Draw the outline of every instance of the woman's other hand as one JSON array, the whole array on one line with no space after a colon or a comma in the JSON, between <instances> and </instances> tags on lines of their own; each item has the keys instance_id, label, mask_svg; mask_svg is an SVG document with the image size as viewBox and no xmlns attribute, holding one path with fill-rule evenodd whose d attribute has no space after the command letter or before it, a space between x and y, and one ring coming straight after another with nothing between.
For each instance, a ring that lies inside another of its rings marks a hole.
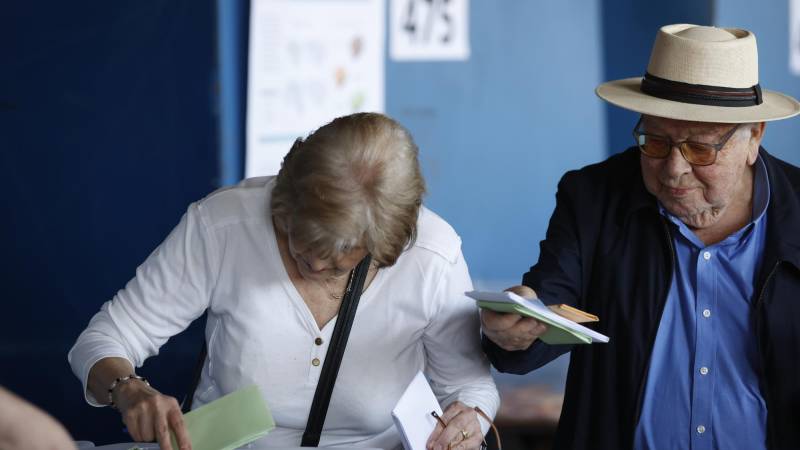
<instances>
[{"instance_id":1,"label":"woman's other hand","mask_svg":"<svg viewBox=\"0 0 800 450\"><path fill-rule=\"evenodd\" d=\"M177 399L162 394L140 379L132 378L122 382L114 381L134 373L134 368L127 359L116 357L102 358L91 368L88 378L88 387L94 398L103 403L113 400L113 404L118 408L129 433L135 441L150 442L157 440L162 450L191 450L191 443ZM170 430L175 434L179 449L173 448L170 436ZM108 396L109 386L114 386L110 400Z\"/></svg>"},{"instance_id":2,"label":"woman's other hand","mask_svg":"<svg viewBox=\"0 0 800 450\"><path fill-rule=\"evenodd\" d=\"M449 405L444 412L442 418L447 425L445 428L438 424L432 433L426 445L428 450L471 450L480 448L483 438L483 434L479 424L477 412L472 408L458 401Z\"/></svg>"}]
</instances>

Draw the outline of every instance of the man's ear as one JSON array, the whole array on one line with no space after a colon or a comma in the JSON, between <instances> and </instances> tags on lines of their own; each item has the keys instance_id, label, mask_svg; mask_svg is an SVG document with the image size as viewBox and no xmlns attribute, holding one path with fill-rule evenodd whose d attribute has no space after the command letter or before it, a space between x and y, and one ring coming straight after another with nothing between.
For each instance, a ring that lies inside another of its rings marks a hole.
<instances>
[{"instance_id":1,"label":"man's ear","mask_svg":"<svg viewBox=\"0 0 800 450\"><path fill-rule=\"evenodd\" d=\"M748 146L747 164L752 166L755 162L758 156L760 145L764 135L766 124L765 122L760 122L758 123L754 123L750 125L751 129L751 134Z\"/></svg>"}]
</instances>

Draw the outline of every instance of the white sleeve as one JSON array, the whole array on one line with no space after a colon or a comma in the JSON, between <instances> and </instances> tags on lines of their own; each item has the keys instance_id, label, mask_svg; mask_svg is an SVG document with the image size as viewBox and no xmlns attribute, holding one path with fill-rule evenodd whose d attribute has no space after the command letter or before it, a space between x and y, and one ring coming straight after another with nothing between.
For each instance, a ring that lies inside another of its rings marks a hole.
<instances>
[{"instance_id":1,"label":"white sleeve","mask_svg":"<svg viewBox=\"0 0 800 450\"><path fill-rule=\"evenodd\" d=\"M107 357L121 357L129 360L134 367L140 367L147 358L157 354L160 347L172 336L182 331L208 307L218 268L218 246L204 219L204 209L201 203L191 204L180 222L161 245L137 268L135 277L109 301L102 305L101 309L91 320L87 329L82 332L67 356L74 374L82 381L87 402L94 406L101 406L87 389L89 371L96 362Z\"/></svg>"},{"instance_id":2,"label":"white sleeve","mask_svg":"<svg viewBox=\"0 0 800 450\"><path fill-rule=\"evenodd\" d=\"M478 406L490 417L495 417L500 401L498 392L491 375L489 363L481 348L480 341L480 328L478 312L475 303L463 294L472 289L472 283L463 256L459 250L457 260L446 267L432 300L438 305L438 310L427 328L423 337L426 354L426 374L438 399L444 407L457 400L469 406ZM488 430L488 423L479 419L484 435Z\"/></svg>"}]
</instances>

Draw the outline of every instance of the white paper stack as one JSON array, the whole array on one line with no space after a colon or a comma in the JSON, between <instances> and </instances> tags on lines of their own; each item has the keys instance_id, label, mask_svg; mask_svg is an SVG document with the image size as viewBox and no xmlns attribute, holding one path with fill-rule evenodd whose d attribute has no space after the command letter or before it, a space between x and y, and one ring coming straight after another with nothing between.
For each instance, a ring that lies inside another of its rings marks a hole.
<instances>
[{"instance_id":1,"label":"white paper stack","mask_svg":"<svg viewBox=\"0 0 800 450\"><path fill-rule=\"evenodd\" d=\"M440 416L444 414L427 380L422 372L418 372L392 411L392 417L402 439L405 450L426 450L426 443L437 424L437 420L430 413L435 412Z\"/></svg>"}]
</instances>

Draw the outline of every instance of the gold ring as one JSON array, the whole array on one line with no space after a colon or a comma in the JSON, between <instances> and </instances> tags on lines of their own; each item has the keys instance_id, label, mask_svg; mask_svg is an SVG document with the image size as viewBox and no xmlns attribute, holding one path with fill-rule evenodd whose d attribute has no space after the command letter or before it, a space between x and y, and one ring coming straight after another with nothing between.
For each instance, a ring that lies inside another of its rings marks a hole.
<instances>
[{"instance_id":1,"label":"gold ring","mask_svg":"<svg viewBox=\"0 0 800 450\"><path fill-rule=\"evenodd\" d=\"M462 437L462 440L466 440L469 438L470 434L469 432L465 430L461 430L460 432Z\"/></svg>"}]
</instances>

